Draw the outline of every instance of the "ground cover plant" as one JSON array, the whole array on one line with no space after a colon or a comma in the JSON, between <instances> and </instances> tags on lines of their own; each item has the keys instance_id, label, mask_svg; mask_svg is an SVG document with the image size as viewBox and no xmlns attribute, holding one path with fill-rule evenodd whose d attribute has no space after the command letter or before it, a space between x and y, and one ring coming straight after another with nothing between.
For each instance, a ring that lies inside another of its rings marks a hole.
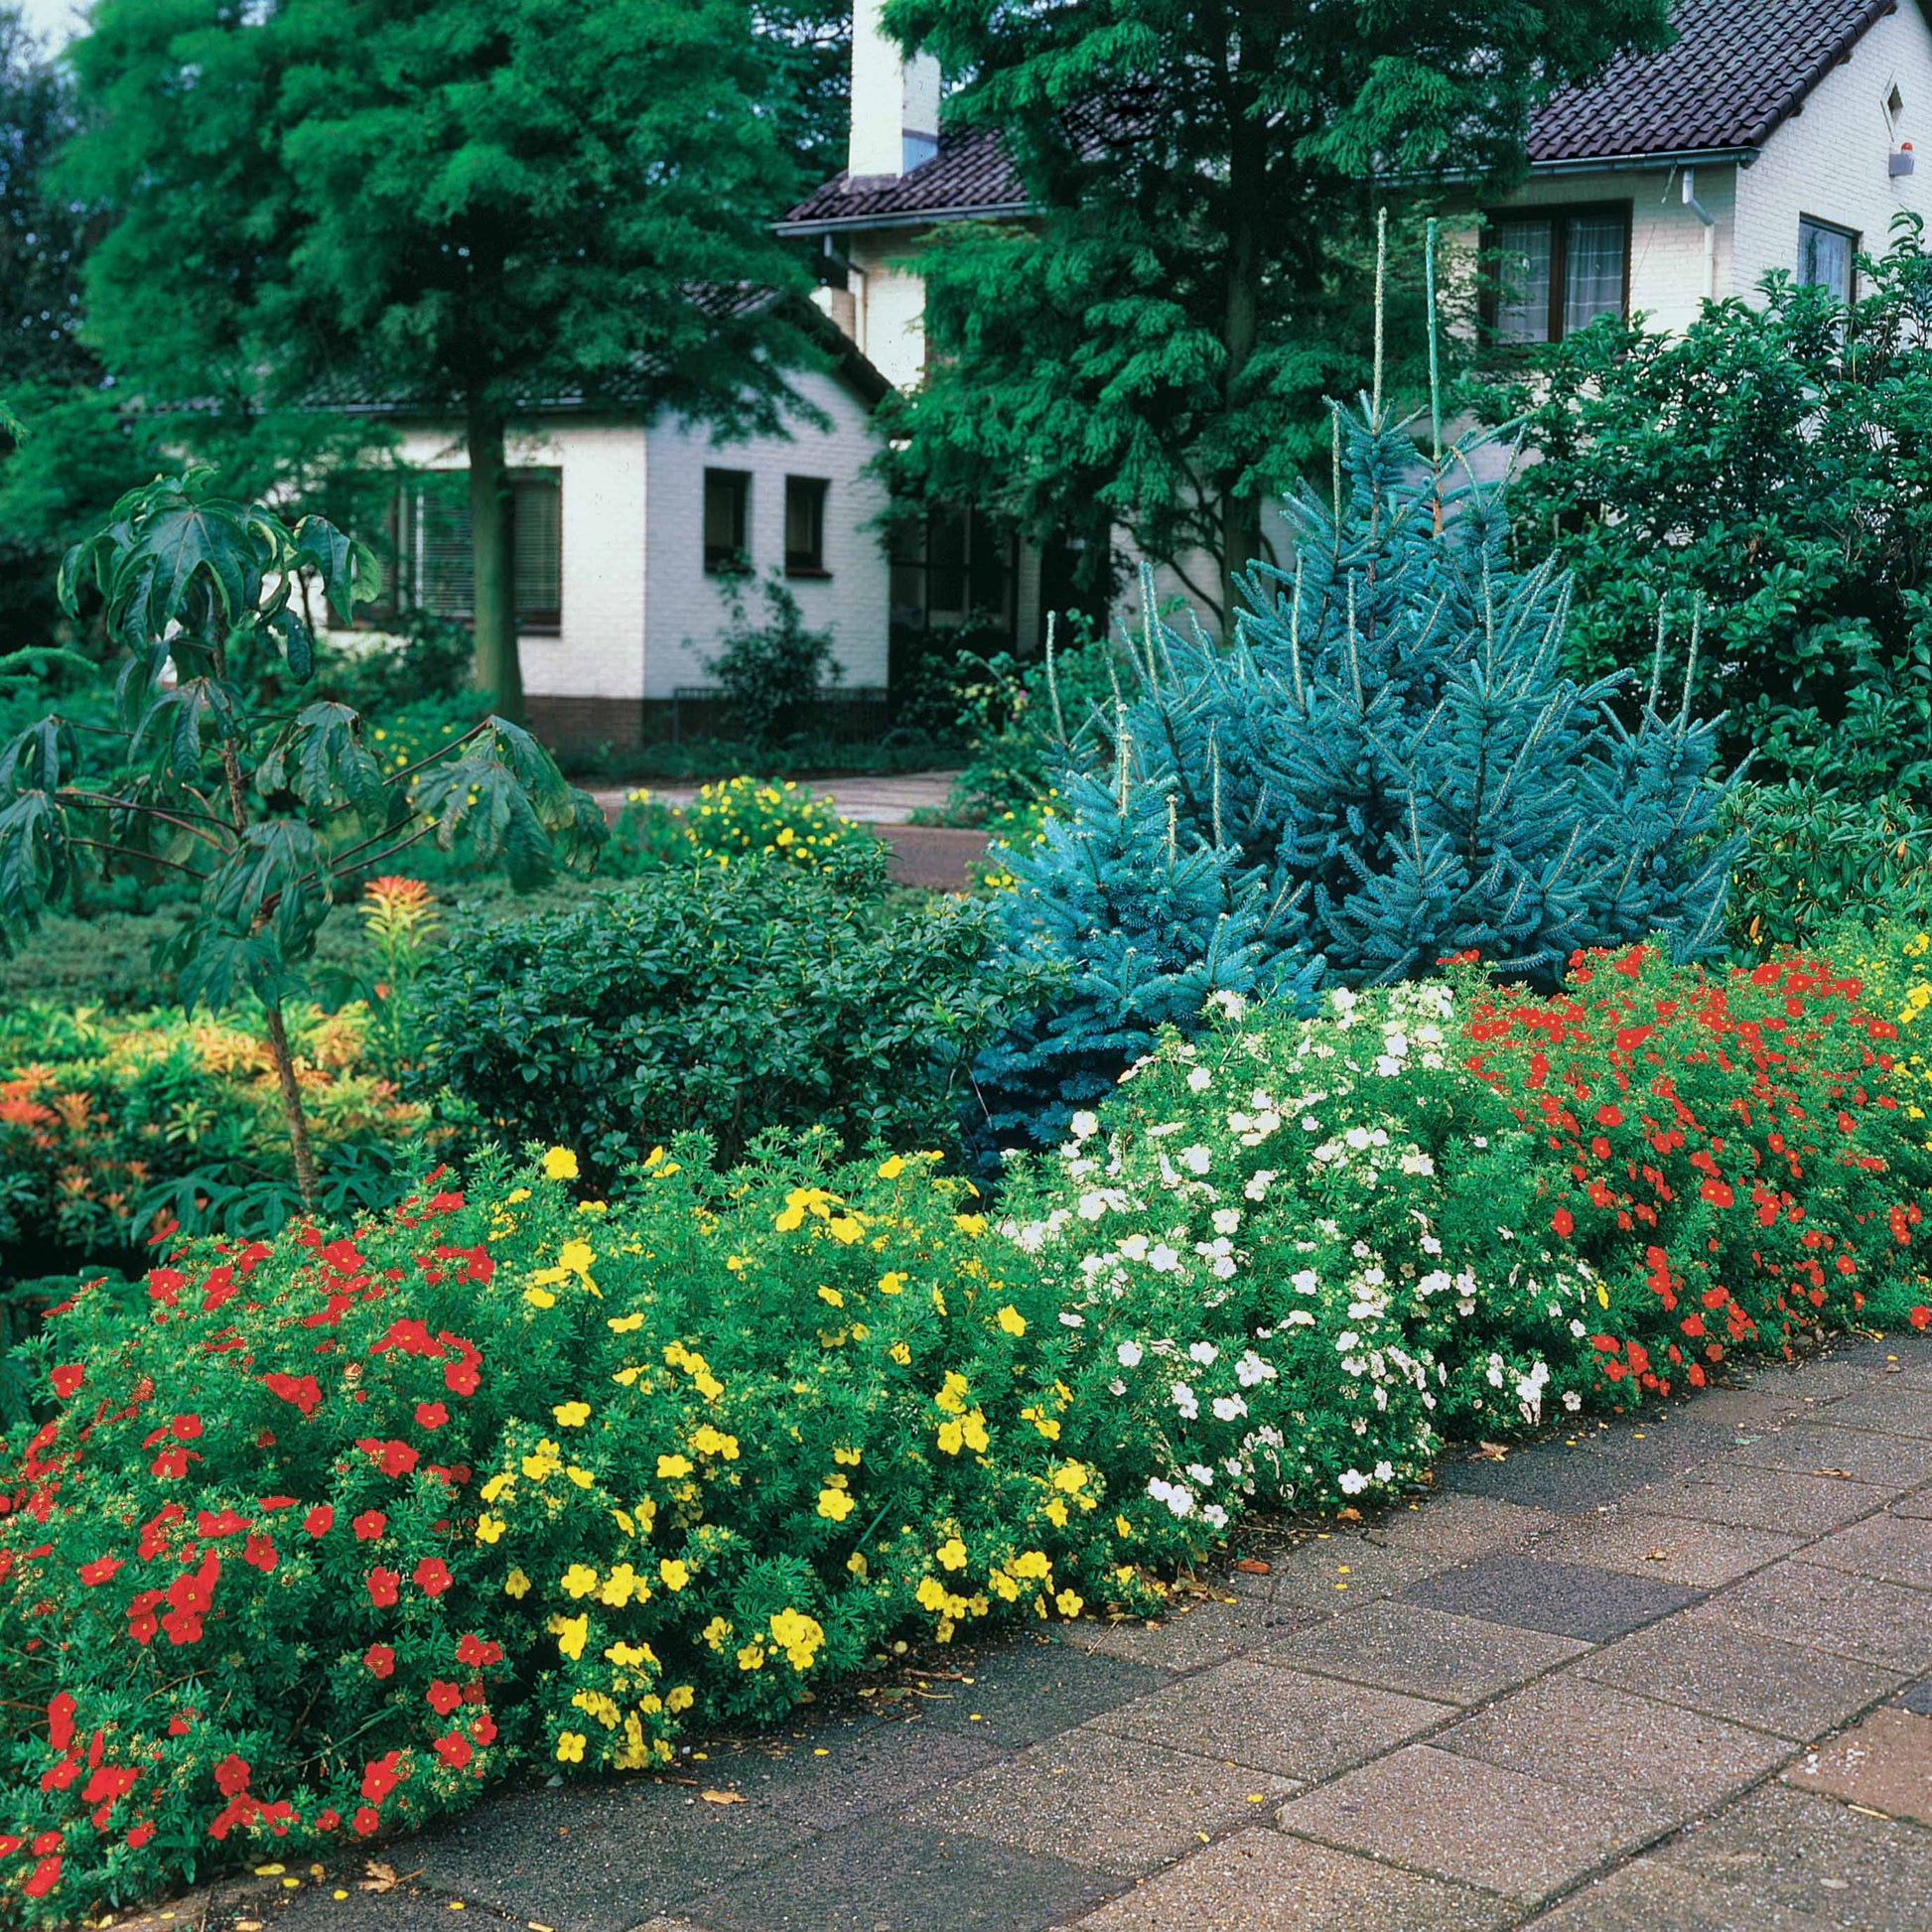
<instances>
[{"instance_id":1,"label":"ground cover plant","mask_svg":"<svg viewBox=\"0 0 1932 1932\"><path fill-rule=\"evenodd\" d=\"M708 859L726 862L736 858L766 857L817 870L837 852L874 843L872 836L794 780L741 776L702 785L694 802L678 810L654 800L645 788L630 793L615 824L606 867L623 875Z\"/></svg>"}]
</instances>

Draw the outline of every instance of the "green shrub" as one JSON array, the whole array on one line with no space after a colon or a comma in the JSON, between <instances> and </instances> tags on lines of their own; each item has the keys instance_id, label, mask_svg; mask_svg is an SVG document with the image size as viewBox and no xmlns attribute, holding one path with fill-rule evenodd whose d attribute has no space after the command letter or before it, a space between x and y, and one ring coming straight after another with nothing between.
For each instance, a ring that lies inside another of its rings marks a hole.
<instances>
[{"instance_id":1,"label":"green shrub","mask_svg":"<svg viewBox=\"0 0 1932 1932\"><path fill-rule=\"evenodd\" d=\"M721 652L706 665L727 700L735 729L757 750L765 753L804 726L810 707L824 684L835 682L843 675L831 633L807 629L798 602L775 568L761 587L766 620L759 625L746 612L744 595L749 575L721 580L731 611Z\"/></svg>"},{"instance_id":2,"label":"green shrub","mask_svg":"<svg viewBox=\"0 0 1932 1932\"><path fill-rule=\"evenodd\" d=\"M849 868L855 854L880 858L873 836L794 781L742 776L703 785L690 805L674 811L640 789L629 794L616 824L607 860L622 876L709 859L767 857L816 871L841 854Z\"/></svg>"},{"instance_id":3,"label":"green shrub","mask_svg":"<svg viewBox=\"0 0 1932 1932\"><path fill-rule=\"evenodd\" d=\"M855 1150L874 1137L947 1145L971 1057L1006 1015L1009 977L992 969L993 943L985 907L951 900L895 910L882 903L877 856L840 849L819 869L761 857L651 876L574 910L461 933L426 972L417 992L430 1037L418 1089L446 1086L505 1134L574 1145L603 1176L684 1129L703 1129L728 1163L763 1128L825 1125Z\"/></svg>"},{"instance_id":4,"label":"green shrub","mask_svg":"<svg viewBox=\"0 0 1932 1932\"><path fill-rule=\"evenodd\" d=\"M193 1233L215 1231L249 1235L274 1231L300 1206L274 1072L258 1031L181 1010L120 1014L30 1005L0 1012L0 1242L20 1265L50 1250L109 1255L143 1247L169 1221ZM340 1214L394 1198L397 1166L413 1160L428 1118L366 1064L368 1013L358 1006L328 1017L309 1007L290 1008L289 1029L311 1123L327 1210Z\"/></svg>"},{"instance_id":5,"label":"green shrub","mask_svg":"<svg viewBox=\"0 0 1932 1932\"><path fill-rule=\"evenodd\" d=\"M1772 785L1740 784L1726 798L1719 821L1722 833L1743 835L1725 902L1725 925L1733 947L1762 955L1781 945L1816 945L1849 921L1868 928L1889 920L1923 924L1932 914L1932 819L1908 797L1892 793L1869 799L1803 780Z\"/></svg>"}]
</instances>

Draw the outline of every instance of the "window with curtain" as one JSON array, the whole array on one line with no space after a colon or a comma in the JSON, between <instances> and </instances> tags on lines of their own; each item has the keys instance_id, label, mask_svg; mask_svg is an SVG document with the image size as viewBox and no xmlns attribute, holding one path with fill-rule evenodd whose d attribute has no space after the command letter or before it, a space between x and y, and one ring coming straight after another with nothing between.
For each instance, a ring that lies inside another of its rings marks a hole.
<instances>
[{"instance_id":1,"label":"window with curtain","mask_svg":"<svg viewBox=\"0 0 1932 1932\"><path fill-rule=\"evenodd\" d=\"M1800 216L1797 282L1801 285L1825 287L1841 303L1849 303L1853 296L1858 235L1853 231L1809 216Z\"/></svg>"},{"instance_id":2,"label":"window with curtain","mask_svg":"<svg viewBox=\"0 0 1932 1932\"><path fill-rule=\"evenodd\" d=\"M727 575L751 569L749 513L752 478L750 473L709 468L704 471L703 519L703 568L710 573Z\"/></svg>"},{"instance_id":3,"label":"window with curtain","mask_svg":"<svg viewBox=\"0 0 1932 1932\"><path fill-rule=\"evenodd\" d=\"M1623 312L1627 277L1629 210L1626 204L1523 212L1515 209L1492 217L1488 225L1491 275L1486 318L1491 338L1500 343L1525 345L1558 342L1603 315Z\"/></svg>"},{"instance_id":4,"label":"window with curtain","mask_svg":"<svg viewBox=\"0 0 1932 1932\"><path fill-rule=\"evenodd\" d=\"M417 609L466 621L474 618L474 569L467 471L438 472L404 487L396 504L396 607ZM561 630L562 552L561 472L549 469L520 469L510 472L512 582L518 629L531 634Z\"/></svg>"},{"instance_id":5,"label":"window with curtain","mask_svg":"<svg viewBox=\"0 0 1932 1932\"><path fill-rule=\"evenodd\" d=\"M829 486L828 480L794 476L785 477L785 528L784 567L788 576L826 576L824 557L825 511Z\"/></svg>"}]
</instances>

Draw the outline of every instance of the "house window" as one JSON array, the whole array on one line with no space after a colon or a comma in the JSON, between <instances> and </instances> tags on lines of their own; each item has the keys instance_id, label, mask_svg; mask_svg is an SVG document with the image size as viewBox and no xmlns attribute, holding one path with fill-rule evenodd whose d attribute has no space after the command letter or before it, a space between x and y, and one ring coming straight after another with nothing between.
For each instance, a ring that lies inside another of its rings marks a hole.
<instances>
[{"instance_id":1,"label":"house window","mask_svg":"<svg viewBox=\"0 0 1932 1932\"><path fill-rule=\"evenodd\" d=\"M1626 305L1629 222L1628 205L1612 204L1540 211L1533 215L1513 212L1490 217L1493 282L1485 300L1491 339L1508 344L1555 343L1604 315L1622 315Z\"/></svg>"},{"instance_id":2,"label":"house window","mask_svg":"<svg viewBox=\"0 0 1932 1932\"><path fill-rule=\"evenodd\" d=\"M474 565L468 471L446 471L405 486L397 498L393 609L415 609L465 621L474 619ZM557 633L561 628L562 556L561 472L549 469L518 469L510 472L512 586L518 631L532 634Z\"/></svg>"},{"instance_id":3,"label":"house window","mask_svg":"<svg viewBox=\"0 0 1932 1932\"><path fill-rule=\"evenodd\" d=\"M1827 289L1838 302L1848 303L1852 300L1858 236L1855 231L1808 216L1799 217L1798 283L1805 286L1818 286Z\"/></svg>"},{"instance_id":4,"label":"house window","mask_svg":"<svg viewBox=\"0 0 1932 1932\"><path fill-rule=\"evenodd\" d=\"M749 513L752 478L750 473L707 468L704 474L703 526L703 567L709 573L730 574L750 570Z\"/></svg>"},{"instance_id":5,"label":"house window","mask_svg":"<svg viewBox=\"0 0 1932 1932\"><path fill-rule=\"evenodd\" d=\"M1014 538L980 513L962 506L932 510L925 518L895 524L891 544L891 613L893 624L907 630L979 622L1011 634L1014 621L1013 595L1016 555Z\"/></svg>"},{"instance_id":6,"label":"house window","mask_svg":"<svg viewBox=\"0 0 1932 1932\"><path fill-rule=\"evenodd\" d=\"M786 476L785 484L784 566L787 576L820 577L828 575L824 561L825 513L829 484L825 479Z\"/></svg>"}]
</instances>

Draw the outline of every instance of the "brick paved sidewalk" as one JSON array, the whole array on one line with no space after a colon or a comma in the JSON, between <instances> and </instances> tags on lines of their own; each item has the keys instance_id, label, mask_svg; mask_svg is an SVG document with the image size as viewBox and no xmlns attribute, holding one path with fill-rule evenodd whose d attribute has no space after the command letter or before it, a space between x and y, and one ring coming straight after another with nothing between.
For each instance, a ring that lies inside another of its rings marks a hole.
<instances>
[{"instance_id":1,"label":"brick paved sidewalk","mask_svg":"<svg viewBox=\"0 0 1932 1932\"><path fill-rule=\"evenodd\" d=\"M223 1890L206 1922L290 1932L466 1926L604 1932L1022 1932L1075 1924L1085 1932L1918 1932L1932 1916L1932 1346L1912 1337L1854 1347L1649 1419L1447 1467L1428 1501L1326 1536L1251 1535L1242 1546L1268 1573L1231 1573L1203 1603L1158 1626L1083 1624L954 1660L956 1674L881 1681L815 1725L689 1761L675 1781L500 1791L465 1821L383 1854L403 1881L384 1892Z\"/></svg>"}]
</instances>

